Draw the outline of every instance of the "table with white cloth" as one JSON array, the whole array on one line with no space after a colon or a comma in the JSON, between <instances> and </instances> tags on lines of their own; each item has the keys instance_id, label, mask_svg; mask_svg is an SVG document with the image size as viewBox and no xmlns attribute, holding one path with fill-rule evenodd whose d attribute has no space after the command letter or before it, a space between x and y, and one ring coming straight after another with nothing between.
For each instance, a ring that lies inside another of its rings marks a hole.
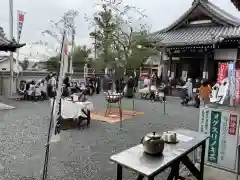
<instances>
[{"instance_id":1,"label":"table with white cloth","mask_svg":"<svg viewBox=\"0 0 240 180\"><path fill-rule=\"evenodd\" d=\"M67 119L72 119L72 120L77 122L79 127L81 123L84 120L88 121L87 122L87 126L91 125L90 124L91 116L91 112L93 109L93 103L89 101L83 102L74 102L71 100L67 98L63 99L61 99L61 116L63 119L63 121ZM51 102L53 101L51 98Z\"/></svg>"}]
</instances>

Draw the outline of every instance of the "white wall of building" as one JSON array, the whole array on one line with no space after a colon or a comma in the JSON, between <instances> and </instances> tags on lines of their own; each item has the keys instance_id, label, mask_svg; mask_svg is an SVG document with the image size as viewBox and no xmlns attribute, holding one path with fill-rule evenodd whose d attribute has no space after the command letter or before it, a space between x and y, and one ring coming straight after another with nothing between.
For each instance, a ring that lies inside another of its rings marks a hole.
<instances>
[{"instance_id":1,"label":"white wall of building","mask_svg":"<svg viewBox=\"0 0 240 180\"><path fill-rule=\"evenodd\" d=\"M237 60L237 49L216 49L214 55L214 59L217 60Z\"/></svg>"},{"instance_id":2,"label":"white wall of building","mask_svg":"<svg viewBox=\"0 0 240 180\"><path fill-rule=\"evenodd\" d=\"M10 61L8 60L6 61L0 62L0 71L10 71ZM23 70L21 66L19 65L17 69L17 66L15 62L13 64L13 69L15 72L22 71ZM19 71L18 69L19 68Z\"/></svg>"}]
</instances>

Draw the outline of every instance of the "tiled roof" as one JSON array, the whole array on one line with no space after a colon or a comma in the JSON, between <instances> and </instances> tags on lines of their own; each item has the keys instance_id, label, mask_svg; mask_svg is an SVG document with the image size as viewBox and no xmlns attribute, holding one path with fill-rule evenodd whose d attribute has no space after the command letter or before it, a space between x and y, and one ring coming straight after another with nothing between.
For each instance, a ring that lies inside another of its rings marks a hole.
<instances>
[{"instance_id":1,"label":"tiled roof","mask_svg":"<svg viewBox=\"0 0 240 180\"><path fill-rule=\"evenodd\" d=\"M224 20L230 24L238 26L239 24L240 26L240 19L237 18L220 8L209 1L205 2L207 3L203 3L201 4L215 15L223 20Z\"/></svg>"},{"instance_id":2,"label":"tiled roof","mask_svg":"<svg viewBox=\"0 0 240 180\"><path fill-rule=\"evenodd\" d=\"M166 46L175 46L194 45L209 44L221 41L221 39L226 38L240 38L240 20L221 9L207 0L194 0L191 8L181 16L178 20L173 23L168 27L160 31L151 34L149 39L152 41L164 44ZM180 26L187 21L189 16L197 7L204 13L212 18L215 23L216 20L220 24L203 24L202 26L198 25L198 26L194 25Z\"/></svg>"},{"instance_id":3,"label":"tiled roof","mask_svg":"<svg viewBox=\"0 0 240 180\"><path fill-rule=\"evenodd\" d=\"M19 44L14 41L16 40L10 41L6 38L4 36L1 32L0 34L0 51L14 51L18 48L25 46L25 44Z\"/></svg>"},{"instance_id":4,"label":"tiled roof","mask_svg":"<svg viewBox=\"0 0 240 180\"><path fill-rule=\"evenodd\" d=\"M9 40L7 40L3 35L2 37L0 33L0 46L5 46L11 43Z\"/></svg>"},{"instance_id":5,"label":"tiled roof","mask_svg":"<svg viewBox=\"0 0 240 180\"><path fill-rule=\"evenodd\" d=\"M190 45L209 44L218 42L226 38L240 38L240 26L236 27L199 27L183 28L172 31L155 33L150 37L153 41L162 43L167 46L177 46Z\"/></svg>"},{"instance_id":6,"label":"tiled roof","mask_svg":"<svg viewBox=\"0 0 240 180\"><path fill-rule=\"evenodd\" d=\"M240 0L231 0L231 1L240 12Z\"/></svg>"},{"instance_id":7,"label":"tiled roof","mask_svg":"<svg viewBox=\"0 0 240 180\"><path fill-rule=\"evenodd\" d=\"M237 18L228 13L215 5L207 0L195 0L192 5L182 16L171 24L171 25L160 31L168 31L173 29L186 20L191 13L197 8L199 7L203 7L205 9L205 13L212 17L212 18L216 20L217 19L222 21L223 23L224 21L224 25L236 26L240 25L240 19Z\"/></svg>"}]
</instances>

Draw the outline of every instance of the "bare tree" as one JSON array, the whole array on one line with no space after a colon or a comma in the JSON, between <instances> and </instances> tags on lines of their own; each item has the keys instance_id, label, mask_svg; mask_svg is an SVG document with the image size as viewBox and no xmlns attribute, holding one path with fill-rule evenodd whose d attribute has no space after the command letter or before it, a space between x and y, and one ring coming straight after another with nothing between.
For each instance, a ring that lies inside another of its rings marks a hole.
<instances>
[{"instance_id":1,"label":"bare tree","mask_svg":"<svg viewBox=\"0 0 240 180\"><path fill-rule=\"evenodd\" d=\"M78 15L79 14L78 11L74 10L69 10L68 12L64 13L64 14L59 21L55 21L51 20L50 22L52 25L52 30L46 30L42 32L43 35L47 35L46 34L52 37L58 41L59 42L61 42L61 37L63 34L65 32L72 35L74 32L75 34L75 19Z\"/></svg>"}]
</instances>

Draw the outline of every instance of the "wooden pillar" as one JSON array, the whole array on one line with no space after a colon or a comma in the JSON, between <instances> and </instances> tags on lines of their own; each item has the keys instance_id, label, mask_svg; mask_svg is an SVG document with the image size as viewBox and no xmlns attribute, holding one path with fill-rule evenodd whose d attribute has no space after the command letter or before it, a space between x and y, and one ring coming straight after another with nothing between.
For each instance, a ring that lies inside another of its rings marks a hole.
<instances>
[{"instance_id":1,"label":"wooden pillar","mask_svg":"<svg viewBox=\"0 0 240 180\"><path fill-rule=\"evenodd\" d=\"M207 70L208 62L208 55L207 50L205 47L204 53L204 57L203 72L203 79L208 79L208 68Z\"/></svg>"},{"instance_id":2,"label":"wooden pillar","mask_svg":"<svg viewBox=\"0 0 240 180\"><path fill-rule=\"evenodd\" d=\"M172 63L172 51L170 50L168 64L168 75L167 73L168 77L171 77Z\"/></svg>"}]
</instances>

